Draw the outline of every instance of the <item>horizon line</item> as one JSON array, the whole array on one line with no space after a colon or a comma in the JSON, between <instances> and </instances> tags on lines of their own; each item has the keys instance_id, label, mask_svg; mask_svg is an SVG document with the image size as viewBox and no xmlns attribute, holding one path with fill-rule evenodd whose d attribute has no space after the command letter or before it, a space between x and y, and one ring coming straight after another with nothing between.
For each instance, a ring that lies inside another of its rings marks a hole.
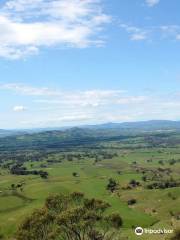
<instances>
[{"instance_id":1,"label":"horizon line","mask_svg":"<svg viewBox=\"0 0 180 240\"><path fill-rule=\"evenodd\" d=\"M110 124L128 124L135 123L152 122L180 122L180 120L176 120L160 119L151 119L149 120L130 121L116 122L106 122L90 124L81 124L73 125L53 126L42 126L36 127L18 128L1 128L0 126L0 130L7 131L24 131L28 130L49 129L55 129L53 130L60 129L65 129L74 128L78 127L77 128L94 126L98 126Z\"/></svg>"}]
</instances>

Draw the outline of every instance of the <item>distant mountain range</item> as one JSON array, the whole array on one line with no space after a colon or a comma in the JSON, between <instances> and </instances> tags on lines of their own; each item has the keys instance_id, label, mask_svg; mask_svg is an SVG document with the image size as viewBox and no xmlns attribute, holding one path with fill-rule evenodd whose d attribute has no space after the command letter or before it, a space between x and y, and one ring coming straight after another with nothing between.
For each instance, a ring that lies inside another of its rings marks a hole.
<instances>
[{"instance_id":1,"label":"distant mountain range","mask_svg":"<svg viewBox=\"0 0 180 240\"><path fill-rule=\"evenodd\" d=\"M22 130L23 131L19 130L8 130L0 129L0 138L3 137L15 135L19 135L20 133L20 135L24 133L26 133L26 131Z\"/></svg>"},{"instance_id":2,"label":"distant mountain range","mask_svg":"<svg viewBox=\"0 0 180 240\"><path fill-rule=\"evenodd\" d=\"M11 130L6 130L0 129L0 137L8 136L13 134L15 132Z\"/></svg>"},{"instance_id":3,"label":"distant mountain range","mask_svg":"<svg viewBox=\"0 0 180 240\"><path fill-rule=\"evenodd\" d=\"M180 130L180 121L160 120L151 120L149 121L128 122L118 123L108 123L96 125L84 125L76 127L60 127L54 128L56 127L50 128L42 128L18 130L8 130L0 129L0 137L15 135L30 134L43 132L50 131L66 131L72 129L73 131L78 129L97 130L116 130L124 132L125 131L163 131L176 130Z\"/></svg>"},{"instance_id":4,"label":"distant mountain range","mask_svg":"<svg viewBox=\"0 0 180 240\"><path fill-rule=\"evenodd\" d=\"M173 130L180 129L180 121L161 120L151 120L149 121L144 121L132 122L114 123L108 123L97 125L84 126L85 128L98 129L127 129L146 130Z\"/></svg>"}]
</instances>

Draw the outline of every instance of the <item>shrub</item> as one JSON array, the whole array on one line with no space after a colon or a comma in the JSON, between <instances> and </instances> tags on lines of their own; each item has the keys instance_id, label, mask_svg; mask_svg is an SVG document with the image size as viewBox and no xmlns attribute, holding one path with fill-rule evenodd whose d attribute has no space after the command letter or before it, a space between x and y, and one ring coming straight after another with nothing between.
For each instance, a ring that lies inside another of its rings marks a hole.
<instances>
[{"instance_id":1,"label":"shrub","mask_svg":"<svg viewBox=\"0 0 180 240\"><path fill-rule=\"evenodd\" d=\"M128 202L128 205L132 205L136 204L137 200L135 199L132 199L128 200L127 204Z\"/></svg>"},{"instance_id":2,"label":"shrub","mask_svg":"<svg viewBox=\"0 0 180 240\"><path fill-rule=\"evenodd\" d=\"M95 199L85 199L82 193L76 192L68 195L53 195L47 198L45 204L43 208L35 211L30 216L26 218L20 226L17 232L16 236L16 240L57 240L61 239L66 240L105 240L112 239L117 233L118 235L119 230L122 225L122 218L117 214L106 215L105 211L111 206L109 204L101 200Z\"/></svg>"}]
</instances>

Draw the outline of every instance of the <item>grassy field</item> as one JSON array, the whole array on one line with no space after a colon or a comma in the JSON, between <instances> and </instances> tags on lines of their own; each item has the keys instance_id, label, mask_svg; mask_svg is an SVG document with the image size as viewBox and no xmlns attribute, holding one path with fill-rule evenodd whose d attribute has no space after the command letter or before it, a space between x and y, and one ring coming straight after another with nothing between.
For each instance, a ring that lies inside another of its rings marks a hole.
<instances>
[{"instance_id":1,"label":"grassy field","mask_svg":"<svg viewBox=\"0 0 180 240\"><path fill-rule=\"evenodd\" d=\"M92 159L88 159L69 161L64 161L61 163L50 164L46 169L49 174L48 180L44 180L37 176L16 176L10 174L2 169L0 177L0 222L2 234L8 238L15 232L16 228L23 218L32 212L32 210L42 206L46 197L50 194L54 193L79 191L84 192L87 197L93 197L105 200L113 206L110 209L111 212L118 212L122 217L124 222L122 232L122 236L129 236L129 239L137 239L133 231L135 226L149 227L151 226L155 227L164 226L172 228L172 224L176 225L179 222L171 216L170 212L178 214L180 203L180 188L174 188L162 190L144 190L143 185L132 190L124 190L121 188L115 193L111 193L106 190L106 186L109 178L115 179L121 187L126 186L132 179L142 182L142 173L137 173L134 169L133 162L136 161L139 168L141 167L149 169L153 169L159 167L158 160L162 158L165 162L163 168L170 166L166 161L169 160L169 156L176 158L180 156L178 149L166 149L166 151L160 151L159 149L145 150L141 150L135 151L129 151L119 152L118 157L109 160L105 159L95 164ZM22 191L9 189L12 183L17 184L24 181L24 186ZM176 178L180 172L180 164L172 167L173 173L173 177ZM126 202L131 198L137 199L137 203L130 208ZM36 162L32 167L36 169L43 169L39 167L45 162ZM78 172L78 178L72 175L73 172ZM154 159L149 164L147 161L150 157ZM26 168L32 168L27 161ZM167 196L175 196L173 200ZM165 239L162 237L158 236L158 239ZM147 235L144 239L148 239ZM119 175L118 171L122 172ZM152 212L154 208L156 211Z\"/></svg>"},{"instance_id":2,"label":"grassy field","mask_svg":"<svg viewBox=\"0 0 180 240\"><path fill-rule=\"evenodd\" d=\"M49 173L48 179L43 179L38 176L31 175L25 176L19 176L10 174L8 170L0 169L0 230L3 235L3 239L10 239L14 233L24 217L31 213L33 210L42 206L46 197L50 194L57 193L79 191L85 193L85 196L101 199L106 201L111 204L110 212L117 212L122 216L124 224L121 233L122 239L139 239L134 233L135 226L156 228L161 227L166 227L170 229L174 229L178 226L179 222L177 217L180 211L180 188L154 189L150 190L145 188L146 183L142 181L143 174L139 170L143 168L151 171L159 167L171 169L171 178L178 179L180 172L180 163L171 166L168 161L172 158L176 159L180 158L180 149L176 148L168 149L159 149L155 148L149 149L144 148L136 150L116 150L118 156L111 159L106 159L96 162L92 159L86 158L78 160L69 161L65 160L60 163L53 163L49 164L45 160L33 162L33 167L29 161L23 164L29 169L34 169L38 170L43 169L41 164L47 164L45 170ZM115 179L119 186L117 190L111 194L106 188L109 178ZM125 188L132 179L141 182L140 186L129 190ZM165 239L169 236L153 235L155 236L146 235L140 239ZM23 189L12 189L11 184L23 183ZM137 203L128 207L127 200L133 198L137 199ZM163 173L163 180L170 177ZM73 177L73 172L79 173L77 177ZM163 159L163 166L158 162ZM148 184L152 181L148 179ZM58 159L58 155L55 157Z\"/></svg>"}]
</instances>

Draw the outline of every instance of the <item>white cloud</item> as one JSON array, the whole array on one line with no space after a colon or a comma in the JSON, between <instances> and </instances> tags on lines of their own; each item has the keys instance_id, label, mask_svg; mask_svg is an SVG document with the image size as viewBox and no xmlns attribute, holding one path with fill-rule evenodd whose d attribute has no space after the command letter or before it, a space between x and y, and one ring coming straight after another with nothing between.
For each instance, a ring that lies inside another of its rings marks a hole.
<instances>
[{"instance_id":1,"label":"white cloud","mask_svg":"<svg viewBox=\"0 0 180 240\"><path fill-rule=\"evenodd\" d=\"M166 40L180 40L180 25L167 25L151 26L147 26L139 27L129 24L125 23L121 23L120 26L120 28L126 31L129 36L129 39L132 41L140 41L159 40L157 41Z\"/></svg>"},{"instance_id":2,"label":"white cloud","mask_svg":"<svg viewBox=\"0 0 180 240\"><path fill-rule=\"evenodd\" d=\"M0 84L0 91L6 91L6 94L11 94L25 102L30 106L27 111L25 111L23 115L16 114L14 121L22 127L36 127L73 125L86 124L92 124L115 120L115 119L119 121L131 119L137 114L136 107L141 104L145 104L148 100L146 96L139 96L141 95L134 96L127 93L129 92L122 90L107 90L99 89L79 91L65 91L58 88L54 89L51 89L47 87L36 87L14 83ZM26 110L25 106L15 106L13 111L20 112ZM135 113L129 114L129 109Z\"/></svg>"},{"instance_id":3,"label":"white cloud","mask_svg":"<svg viewBox=\"0 0 180 240\"><path fill-rule=\"evenodd\" d=\"M39 87L34 87L26 85L14 83L10 83L8 84L0 84L0 89L5 90L9 90L17 93L22 95L31 96L56 96L61 95L61 91L52 89L46 87L42 87L38 88Z\"/></svg>"},{"instance_id":4,"label":"white cloud","mask_svg":"<svg viewBox=\"0 0 180 240\"><path fill-rule=\"evenodd\" d=\"M13 109L14 112L22 112L26 110L26 107L20 105L18 106L14 106Z\"/></svg>"},{"instance_id":5,"label":"white cloud","mask_svg":"<svg viewBox=\"0 0 180 240\"><path fill-rule=\"evenodd\" d=\"M162 25L160 28L161 31L164 38L170 38L170 37L177 40L180 40L180 25Z\"/></svg>"},{"instance_id":6,"label":"white cloud","mask_svg":"<svg viewBox=\"0 0 180 240\"><path fill-rule=\"evenodd\" d=\"M120 24L120 28L124 29L130 36L130 40L134 41L138 41L147 40L149 36L150 30L151 29L146 29L137 27L127 24Z\"/></svg>"},{"instance_id":7,"label":"white cloud","mask_svg":"<svg viewBox=\"0 0 180 240\"><path fill-rule=\"evenodd\" d=\"M106 15L103 11L99 0L88 0L84 1L80 0L25 0L8 0L0 9L0 30L1 34L0 43L0 56L15 59L21 58L28 55L37 54L42 47L50 47L64 45L74 47L86 47L92 45L97 45L101 43L101 39L95 35L102 29L104 24L110 22L110 16Z\"/></svg>"},{"instance_id":8,"label":"white cloud","mask_svg":"<svg viewBox=\"0 0 180 240\"><path fill-rule=\"evenodd\" d=\"M53 117L55 118L50 117L43 119L38 119L40 120L33 119L30 121L24 120L26 121L21 121L21 125L22 124L26 126L28 125L36 127L38 126L42 127L49 126L56 126L56 128L59 124L72 125L70 124L75 124L79 122L84 122L92 120L92 116L83 114L82 115L78 115L74 114L75 115L70 114L72 115L61 116Z\"/></svg>"},{"instance_id":9,"label":"white cloud","mask_svg":"<svg viewBox=\"0 0 180 240\"><path fill-rule=\"evenodd\" d=\"M177 34L176 37L177 40L180 40L180 34Z\"/></svg>"},{"instance_id":10,"label":"white cloud","mask_svg":"<svg viewBox=\"0 0 180 240\"><path fill-rule=\"evenodd\" d=\"M180 94L176 93L162 94L160 95L152 92L146 93L146 95L139 94L133 95L126 91L118 90L97 90L99 89L80 91L65 91L59 88L53 89L46 87L38 87L28 86L21 84L12 84L0 85L0 90L3 91L10 95L10 100L9 104L14 104L13 101L14 97L20 99L24 103L28 104L28 109L23 105L14 106L13 110L16 112L25 112L22 114L14 114L11 112L7 112L4 117L3 113L0 122L1 126L7 126L8 123L11 126L24 128L29 127L46 127L69 126L85 124L93 124L107 122L113 122L132 121L154 119L180 119L179 107L180 105ZM9 119L7 124L5 119Z\"/></svg>"},{"instance_id":11,"label":"white cloud","mask_svg":"<svg viewBox=\"0 0 180 240\"><path fill-rule=\"evenodd\" d=\"M146 0L146 4L150 7L152 7L156 5L161 1L159 0Z\"/></svg>"},{"instance_id":12,"label":"white cloud","mask_svg":"<svg viewBox=\"0 0 180 240\"><path fill-rule=\"evenodd\" d=\"M123 97L116 101L118 102L115 103L123 105L124 104L129 104L144 103L148 98L145 96L126 96L128 97Z\"/></svg>"},{"instance_id":13,"label":"white cloud","mask_svg":"<svg viewBox=\"0 0 180 240\"><path fill-rule=\"evenodd\" d=\"M135 41L139 41L147 39L147 37L146 33L135 33L137 34L132 34L131 39L131 40Z\"/></svg>"},{"instance_id":14,"label":"white cloud","mask_svg":"<svg viewBox=\"0 0 180 240\"><path fill-rule=\"evenodd\" d=\"M67 106L75 106L85 108L89 107L92 108L114 104L120 105L127 104L135 104L138 102L142 102L147 99L143 96L128 96L125 90L98 90L98 89L82 91L65 91L58 89L52 89L45 87L34 87L21 84L11 83L7 84L1 84L0 87L1 90L7 90L20 95L36 97L42 97L34 100L33 101L37 103L44 104Z\"/></svg>"}]
</instances>

